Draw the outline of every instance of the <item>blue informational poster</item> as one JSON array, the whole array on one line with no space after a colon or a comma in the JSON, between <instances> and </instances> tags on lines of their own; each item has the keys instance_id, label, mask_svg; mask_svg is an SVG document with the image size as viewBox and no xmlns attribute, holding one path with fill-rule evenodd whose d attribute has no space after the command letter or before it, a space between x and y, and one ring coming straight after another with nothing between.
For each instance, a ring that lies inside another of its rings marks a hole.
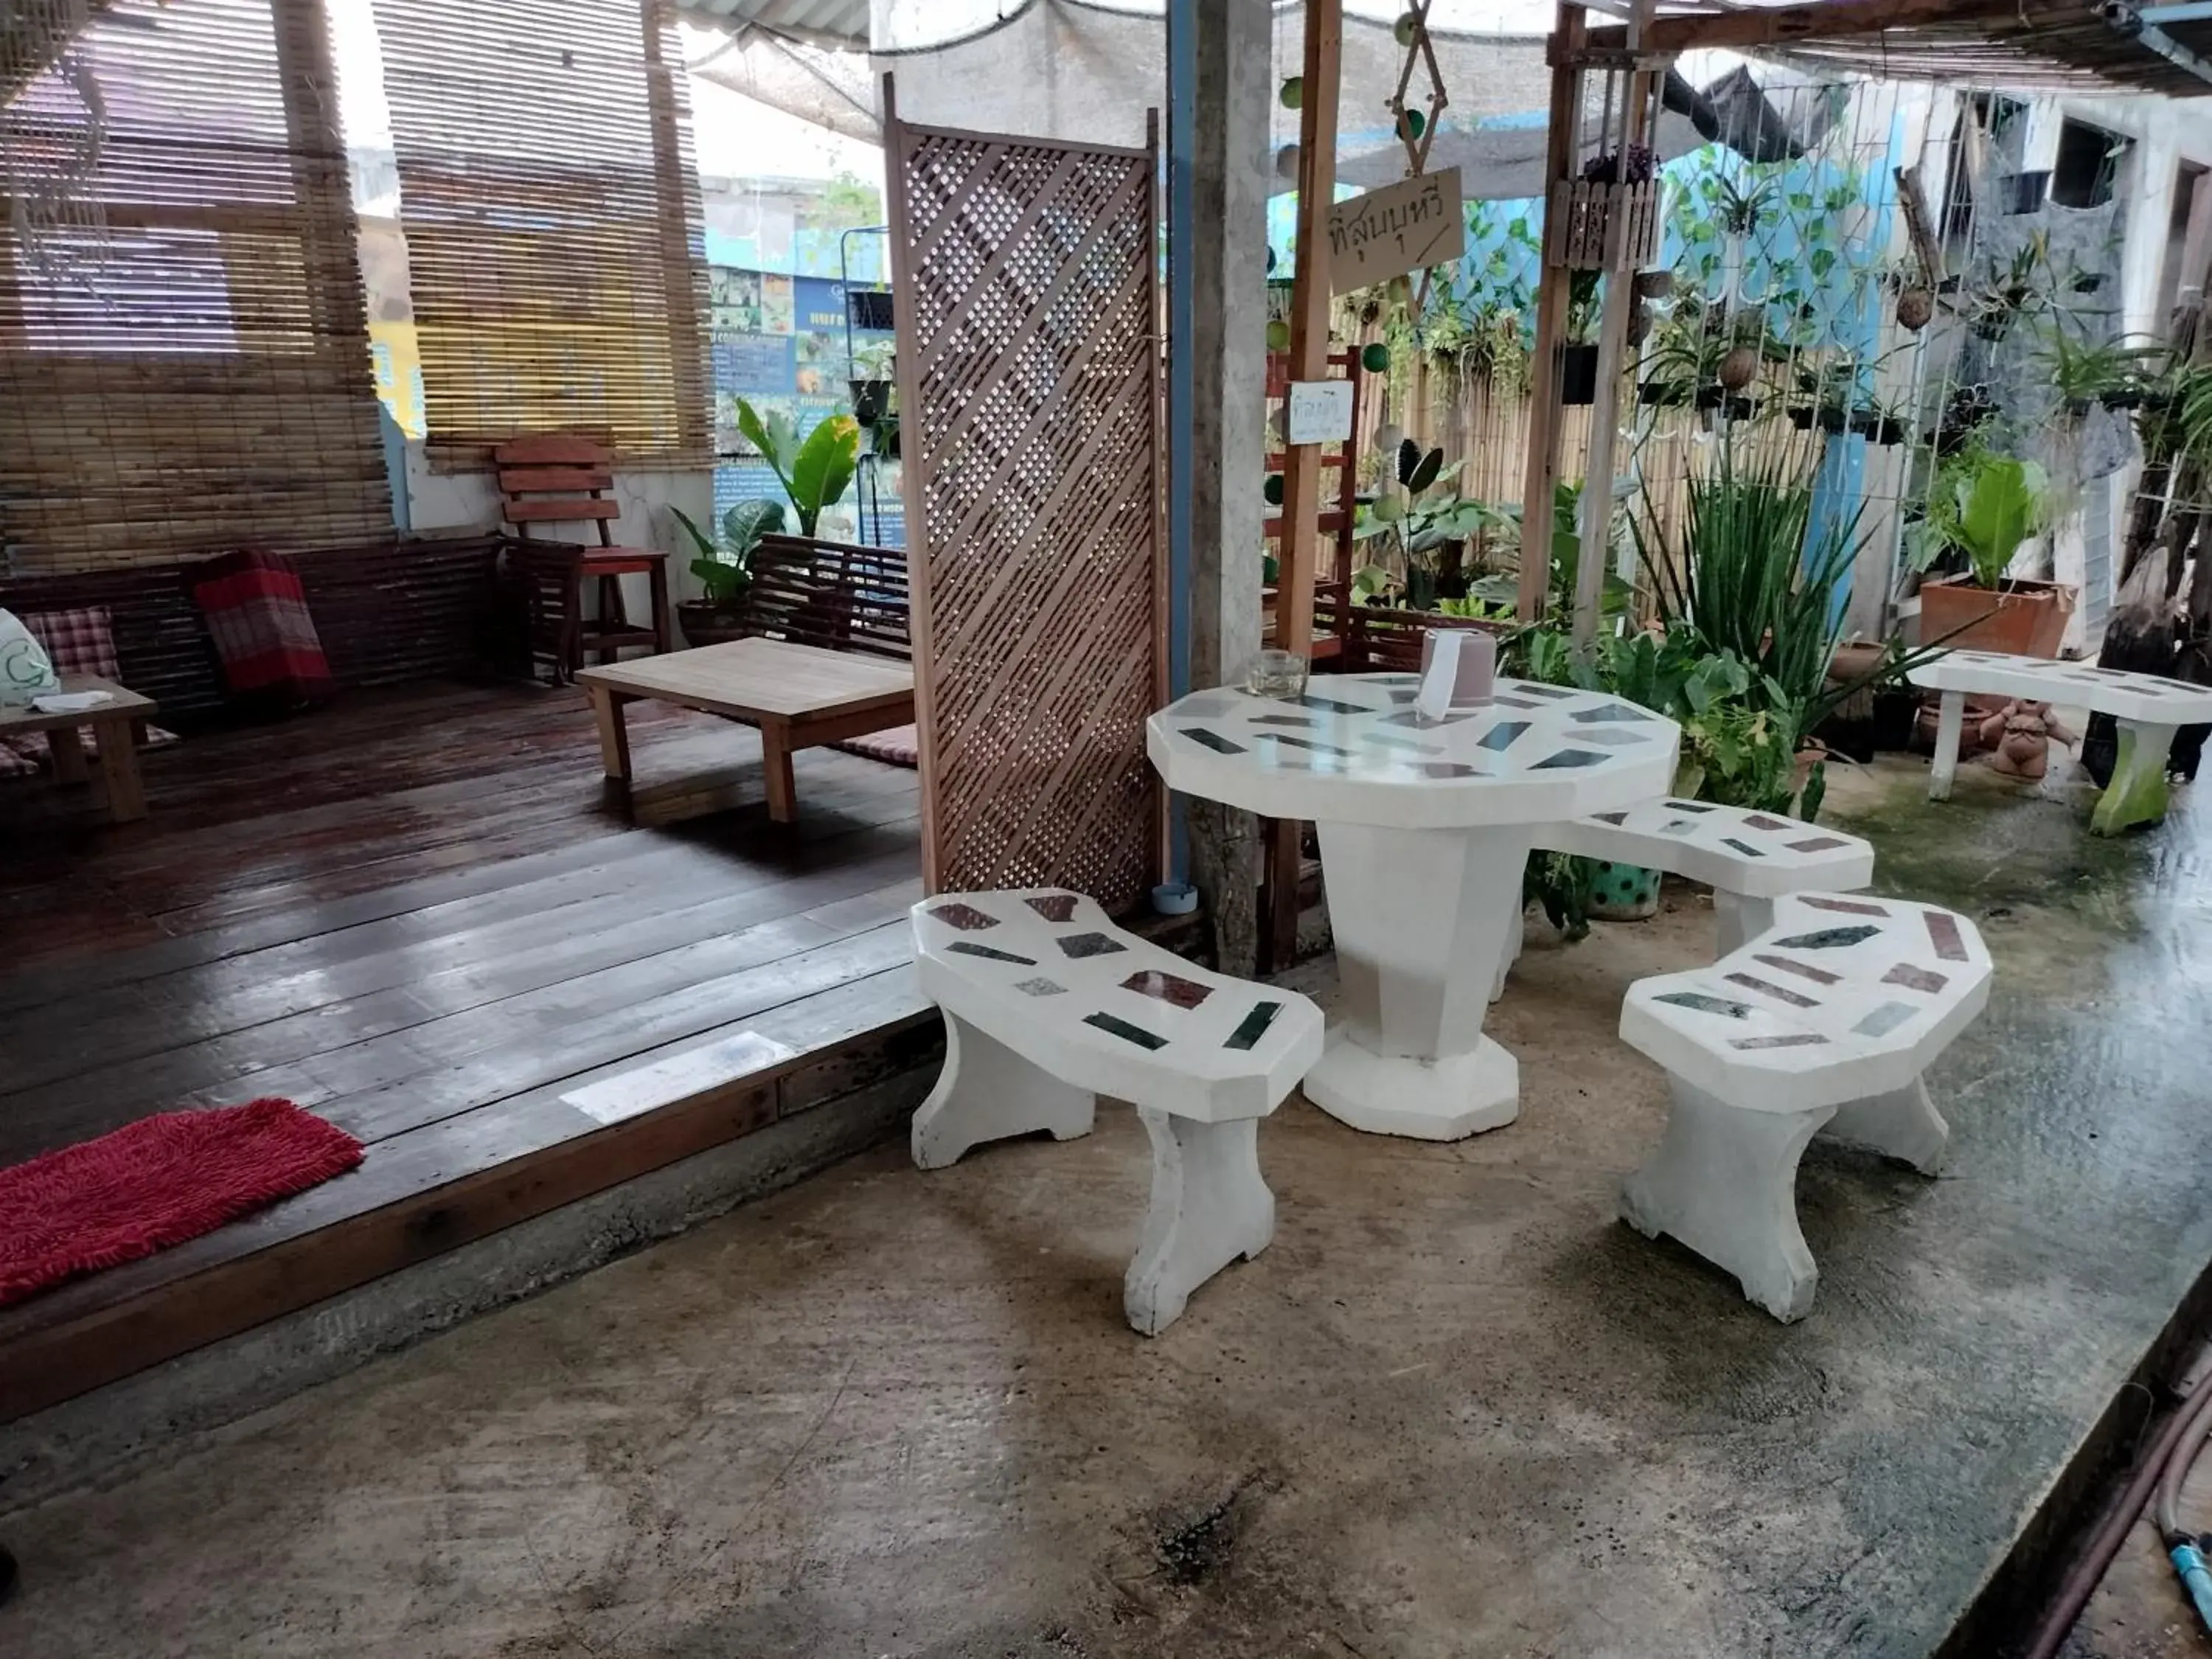
<instances>
[{"instance_id":1,"label":"blue informational poster","mask_svg":"<svg viewBox=\"0 0 2212 1659\"><path fill-rule=\"evenodd\" d=\"M743 437L737 419L740 396L764 414L773 410L791 419L803 435L830 416L852 413L850 382L887 358L893 337L888 331L853 330L848 348L845 288L838 281L719 266L710 268L710 346L719 464L715 487L716 513L744 500L783 498L773 473ZM903 547L903 513L896 462L865 462L842 501L824 513L818 532L828 538Z\"/></svg>"}]
</instances>

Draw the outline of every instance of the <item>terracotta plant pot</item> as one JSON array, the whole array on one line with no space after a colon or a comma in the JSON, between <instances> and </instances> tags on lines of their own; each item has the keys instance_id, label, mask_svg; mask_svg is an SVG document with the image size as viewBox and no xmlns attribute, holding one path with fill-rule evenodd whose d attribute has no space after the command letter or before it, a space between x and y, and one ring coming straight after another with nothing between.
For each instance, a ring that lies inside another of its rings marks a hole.
<instances>
[{"instance_id":1,"label":"terracotta plant pot","mask_svg":"<svg viewBox=\"0 0 2212 1659\"><path fill-rule=\"evenodd\" d=\"M1981 588L1966 574L1923 581L1921 587L1920 643L2050 659L2056 659L2075 603L2076 590L2069 586L2033 580L2008 580L1997 590Z\"/></svg>"}]
</instances>

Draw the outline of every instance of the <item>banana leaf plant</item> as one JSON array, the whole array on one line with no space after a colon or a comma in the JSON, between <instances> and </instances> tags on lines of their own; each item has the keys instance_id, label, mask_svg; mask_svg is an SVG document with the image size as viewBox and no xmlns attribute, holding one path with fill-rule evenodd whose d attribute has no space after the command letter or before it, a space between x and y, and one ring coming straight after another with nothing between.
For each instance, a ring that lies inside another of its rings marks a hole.
<instances>
[{"instance_id":1,"label":"banana leaf plant","mask_svg":"<svg viewBox=\"0 0 2212 1659\"><path fill-rule=\"evenodd\" d=\"M853 477L857 465L860 428L851 416L839 415L823 419L801 440L793 422L775 410L763 415L747 399L738 398L738 427L743 435L761 454L777 477L795 514L800 536L816 537L821 513L841 499Z\"/></svg>"},{"instance_id":2,"label":"banana leaf plant","mask_svg":"<svg viewBox=\"0 0 2212 1659\"><path fill-rule=\"evenodd\" d=\"M781 532L784 522L783 503L770 501L750 501L733 505L721 516L719 538L709 536L682 510L672 506L669 508L694 544L695 555L688 568L701 580L707 605L717 609L732 609L741 600L751 584L750 560L763 534Z\"/></svg>"}]
</instances>

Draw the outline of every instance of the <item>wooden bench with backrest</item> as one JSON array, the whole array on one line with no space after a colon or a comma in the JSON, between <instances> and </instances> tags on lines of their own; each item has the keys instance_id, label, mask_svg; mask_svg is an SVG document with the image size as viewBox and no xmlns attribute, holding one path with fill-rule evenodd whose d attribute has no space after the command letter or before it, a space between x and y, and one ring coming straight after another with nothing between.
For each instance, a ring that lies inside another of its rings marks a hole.
<instances>
[{"instance_id":1,"label":"wooden bench with backrest","mask_svg":"<svg viewBox=\"0 0 2212 1659\"><path fill-rule=\"evenodd\" d=\"M739 620L749 634L821 647L910 660L909 586L906 555L900 550L773 534L763 537L750 561L752 580L739 606Z\"/></svg>"},{"instance_id":2,"label":"wooden bench with backrest","mask_svg":"<svg viewBox=\"0 0 2212 1659\"><path fill-rule=\"evenodd\" d=\"M572 434L535 434L497 445L493 454L504 520L514 528L513 562L524 584L532 659L548 659L556 684L572 679L591 649L602 665L615 662L624 647L645 646L658 654L672 648L665 552L616 544L610 526L621 517L621 506L605 494L612 488L611 451L598 441ZM646 574L650 583L651 626L629 623L619 579L627 574ZM597 544L539 535L546 526L588 524L597 534ZM588 620L582 615L585 584L596 580L597 616Z\"/></svg>"}]
</instances>

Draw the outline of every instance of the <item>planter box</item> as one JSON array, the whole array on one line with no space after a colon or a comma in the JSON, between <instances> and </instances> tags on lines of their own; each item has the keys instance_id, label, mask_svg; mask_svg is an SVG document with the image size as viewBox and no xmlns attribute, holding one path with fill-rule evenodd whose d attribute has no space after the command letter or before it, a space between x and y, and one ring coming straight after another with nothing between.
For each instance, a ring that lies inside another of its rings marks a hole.
<instances>
[{"instance_id":1,"label":"planter box","mask_svg":"<svg viewBox=\"0 0 2212 1659\"><path fill-rule=\"evenodd\" d=\"M1546 220L1546 264L1573 269L1615 270L1626 274L1656 263L1660 245L1662 193L1656 179L1616 185L1574 179L1553 184ZM1616 233L1620 238L1617 259L1608 259L1609 242Z\"/></svg>"},{"instance_id":2,"label":"planter box","mask_svg":"<svg viewBox=\"0 0 2212 1659\"><path fill-rule=\"evenodd\" d=\"M1589 406L1594 404L1598 375L1600 348L1595 344L1568 344L1562 349L1561 370L1561 404L1567 406Z\"/></svg>"},{"instance_id":3,"label":"planter box","mask_svg":"<svg viewBox=\"0 0 2212 1659\"><path fill-rule=\"evenodd\" d=\"M686 645L695 647L729 642L747 636L750 632L737 607L714 607L700 601L684 601L676 605L678 625Z\"/></svg>"},{"instance_id":4,"label":"planter box","mask_svg":"<svg viewBox=\"0 0 2212 1659\"><path fill-rule=\"evenodd\" d=\"M2008 580L2000 590L1984 589L1963 574L1923 582L1921 586L1920 643L2055 659L2075 603L2076 590L2069 586L2033 580Z\"/></svg>"}]
</instances>

